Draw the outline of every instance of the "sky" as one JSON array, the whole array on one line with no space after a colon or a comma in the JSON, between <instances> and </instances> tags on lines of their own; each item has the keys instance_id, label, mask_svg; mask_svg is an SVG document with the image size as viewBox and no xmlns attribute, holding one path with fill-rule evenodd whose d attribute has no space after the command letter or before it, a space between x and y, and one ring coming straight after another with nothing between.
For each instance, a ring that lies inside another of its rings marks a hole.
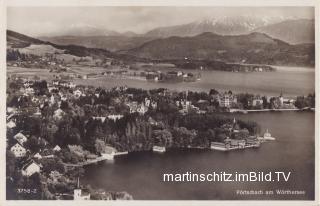
<instances>
[{"instance_id":1,"label":"sky","mask_svg":"<svg viewBox=\"0 0 320 206\"><path fill-rule=\"evenodd\" d=\"M120 32L132 31L138 33L144 33L154 28L168 26L183 24L210 18L214 18L244 15L249 15L261 17L277 17L275 16L314 19L314 11L312 7L231 7L137 7L112 7L107 7L8 7L7 14L7 28L24 34L36 37L39 36L50 36L57 35L66 28L87 26L96 28L112 30Z\"/></svg>"}]
</instances>

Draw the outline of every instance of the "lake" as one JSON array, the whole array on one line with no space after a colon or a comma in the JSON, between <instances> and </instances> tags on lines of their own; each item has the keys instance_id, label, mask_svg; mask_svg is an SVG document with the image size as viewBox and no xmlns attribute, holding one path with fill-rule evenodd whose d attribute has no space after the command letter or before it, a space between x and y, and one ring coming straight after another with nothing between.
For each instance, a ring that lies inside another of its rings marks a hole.
<instances>
[{"instance_id":1,"label":"lake","mask_svg":"<svg viewBox=\"0 0 320 206\"><path fill-rule=\"evenodd\" d=\"M279 95L282 91L285 96L307 95L314 92L315 84L315 70L312 68L286 67L277 67L277 72L263 72L241 73L218 71L181 70L185 72L201 73L201 80L196 82L166 83L159 83L155 82L129 79L116 79L103 77L103 78L83 80L75 80L76 83L81 84L98 86L108 88L119 86L127 85L128 87L132 87L148 89L152 89L161 87L179 91L183 91L187 90L194 91L205 91L207 92L212 88L222 91L231 90L238 93L241 92L245 92L270 96Z\"/></svg>"},{"instance_id":2,"label":"lake","mask_svg":"<svg viewBox=\"0 0 320 206\"><path fill-rule=\"evenodd\" d=\"M117 157L113 163L108 162L104 162L86 167L85 177L81 179L81 184L89 184L95 188L103 188L109 191L126 191L132 195L134 199L143 200L234 200L248 199L309 200L314 199L314 189L315 175L314 171L315 151L314 147L315 115L313 112L265 112L261 113L237 114L227 114L238 119L257 121L261 125L262 131L268 129L277 140L273 142L267 142L262 144L260 148L225 152L206 150L172 150L162 154L157 154L150 152L143 152L131 153L127 156ZM187 172L200 173L211 173L215 171L218 172L222 171L243 173L253 171L262 172L277 171L292 172L291 176L288 182L244 182L239 183L231 182L196 182L174 183L162 182L162 177L163 173L183 173ZM305 191L305 195L237 195L235 190L275 190L280 189L301 190Z\"/></svg>"}]
</instances>

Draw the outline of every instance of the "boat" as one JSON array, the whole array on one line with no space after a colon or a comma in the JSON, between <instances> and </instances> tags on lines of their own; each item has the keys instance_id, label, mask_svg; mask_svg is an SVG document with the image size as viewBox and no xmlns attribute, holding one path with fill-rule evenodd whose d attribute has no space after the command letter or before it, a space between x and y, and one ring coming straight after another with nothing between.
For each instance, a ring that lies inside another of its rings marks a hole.
<instances>
[{"instance_id":1,"label":"boat","mask_svg":"<svg viewBox=\"0 0 320 206\"><path fill-rule=\"evenodd\" d=\"M271 136L271 135L268 130L268 128L264 134L263 138L264 140L268 140L272 141L276 139L275 138Z\"/></svg>"},{"instance_id":2,"label":"boat","mask_svg":"<svg viewBox=\"0 0 320 206\"><path fill-rule=\"evenodd\" d=\"M213 150L224 151L229 151L230 149L230 144L228 144L220 142L211 142L210 148Z\"/></svg>"},{"instance_id":3,"label":"boat","mask_svg":"<svg viewBox=\"0 0 320 206\"><path fill-rule=\"evenodd\" d=\"M153 149L153 152L163 153L166 152L166 148L161 146L153 146L152 151Z\"/></svg>"}]
</instances>

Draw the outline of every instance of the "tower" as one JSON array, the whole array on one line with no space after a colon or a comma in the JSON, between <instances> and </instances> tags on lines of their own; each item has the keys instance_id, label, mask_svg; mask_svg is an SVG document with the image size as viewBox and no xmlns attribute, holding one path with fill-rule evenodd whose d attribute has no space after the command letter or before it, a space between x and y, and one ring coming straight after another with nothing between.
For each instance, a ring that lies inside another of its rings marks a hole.
<instances>
[{"instance_id":1,"label":"tower","mask_svg":"<svg viewBox=\"0 0 320 206\"><path fill-rule=\"evenodd\" d=\"M74 200L80 200L81 198L81 194L82 192L80 188L79 178L78 176L77 182L77 186L75 190L74 188Z\"/></svg>"},{"instance_id":2,"label":"tower","mask_svg":"<svg viewBox=\"0 0 320 206\"><path fill-rule=\"evenodd\" d=\"M282 90L279 97L281 107L283 104L283 100L284 102L283 97L283 95Z\"/></svg>"}]
</instances>

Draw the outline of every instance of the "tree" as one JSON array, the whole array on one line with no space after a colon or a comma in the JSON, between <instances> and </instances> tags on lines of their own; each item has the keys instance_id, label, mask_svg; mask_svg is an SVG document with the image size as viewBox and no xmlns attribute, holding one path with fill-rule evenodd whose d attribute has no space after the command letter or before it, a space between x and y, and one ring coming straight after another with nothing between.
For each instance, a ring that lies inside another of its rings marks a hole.
<instances>
[{"instance_id":1,"label":"tree","mask_svg":"<svg viewBox=\"0 0 320 206\"><path fill-rule=\"evenodd\" d=\"M172 144L173 138L171 132L166 129L162 129L164 130L154 130L153 132L154 140L154 144L159 145L157 146L161 146L170 147Z\"/></svg>"},{"instance_id":2,"label":"tree","mask_svg":"<svg viewBox=\"0 0 320 206\"><path fill-rule=\"evenodd\" d=\"M104 153L105 149L106 146L104 141L99 139L97 139L96 138L95 143L96 152L100 153Z\"/></svg>"},{"instance_id":3,"label":"tree","mask_svg":"<svg viewBox=\"0 0 320 206\"><path fill-rule=\"evenodd\" d=\"M184 147L191 146L192 143L195 138L196 138L197 134L195 130L188 130L188 129L184 127L180 127L178 128L173 128L173 133L172 131L173 138L173 142L176 147Z\"/></svg>"},{"instance_id":4,"label":"tree","mask_svg":"<svg viewBox=\"0 0 320 206\"><path fill-rule=\"evenodd\" d=\"M263 103L263 108L265 109L269 108L269 103L268 105L267 97L265 96L262 97Z\"/></svg>"},{"instance_id":5,"label":"tree","mask_svg":"<svg viewBox=\"0 0 320 206\"><path fill-rule=\"evenodd\" d=\"M63 173L65 172L63 163L57 158L43 158L42 160L41 158L41 163L43 167L42 166L42 171L46 173L46 174L50 174L51 171L57 171L61 173Z\"/></svg>"},{"instance_id":6,"label":"tree","mask_svg":"<svg viewBox=\"0 0 320 206\"><path fill-rule=\"evenodd\" d=\"M35 153L39 151L40 149L40 145L38 140L39 139L34 136L33 136L27 140L24 145L24 146L32 152Z\"/></svg>"},{"instance_id":7,"label":"tree","mask_svg":"<svg viewBox=\"0 0 320 206\"><path fill-rule=\"evenodd\" d=\"M6 153L6 176L9 177L13 177L14 173L16 169L16 159L14 155L11 151L7 150Z\"/></svg>"}]
</instances>

